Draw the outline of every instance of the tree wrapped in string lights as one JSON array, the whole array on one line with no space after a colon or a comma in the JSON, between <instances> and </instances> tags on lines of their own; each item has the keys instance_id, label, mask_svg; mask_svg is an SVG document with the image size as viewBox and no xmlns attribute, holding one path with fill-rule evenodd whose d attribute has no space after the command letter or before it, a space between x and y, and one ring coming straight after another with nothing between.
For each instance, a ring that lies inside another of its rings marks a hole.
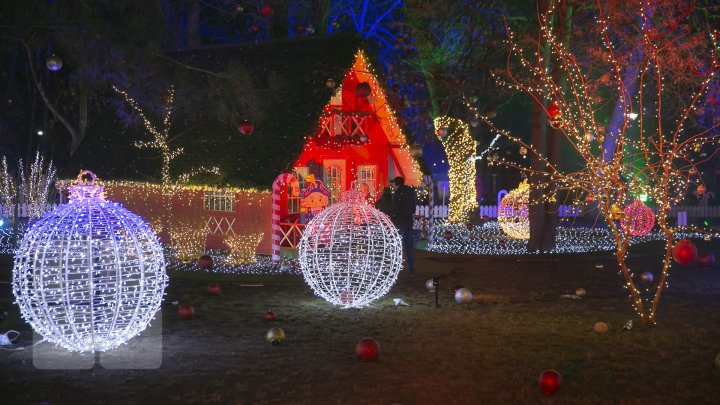
<instances>
[{"instance_id":1,"label":"tree wrapped in string lights","mask_svg":"<svg viewBox=\"0 0 720 405\"><path fill-rule=\"evenodd\" d=\"M448 172L450 192L449 211L448 221L458 223L468 222L469 214L478 209L475 184L474 180L468 182L468 179L475 179L476 172L475 165L476 142L471 137L468 124L459 119L443 116L435 119L434 124L437 129L437 135L442 143L447 155L450 167Z\"/></svg>"},{"instance_id":2,"label":"tree wrapped in string lights","mask_svg":"<svg viewBox=\"0 0 720 405\"><path fill-rule=\"evenodd\" d=\"M635 308L642 322L655 323L658 306L672 262L672 253L676 233L684 229L672 225L668 214L671 206L680 202L688 192L705 190L698 166L717 155L720 138L716 130L719 125L701 128L694 126L691 119L706 97L708 88L716 82L719 64L716 41L720 36L716 30L709 36L707 53L702 53L704 66L694 78L694 83L670 94L670 84L664 77L677 60L676 46L685 36L682 20L690 12L683 9L669 12L676 19L667 24L653 20L654 3L638 2L632 6L623 4L624 10L637 10L632 20L642 22L635 31L640 36L633 44L639 48L623 52L634 57L619 57L615 40L623 34L598 1L595 7L587 12L594 15L601 43L593 49L593 58L579 58L580 49L574 51L553 34L553 20L560 13L552 5L547 12L539 13L539 36L533 47L524 47L516 34L507 26L509 54L505 71L495 77L501 82L530 96L547 114L548 124L558 128L549 134L563 139L581 165L575 170L569 170L544 155L541 149L494 125L491 118L475 111L476 116L508 139L526 148L538 163L529 167L504 159L498 163L519 169L535 182L531 187L548 191L541 197L549 201L562 189L574 193L579 201L592 201L607 224L616 244L616 259ZM623 220L623 210L635 197L645 194L658 205L657 224L667 240L659 278L652 288L650 297L645 297L636 286L634 273L628 268L626 257L632 236L636 231L632 220ZM622 126L606 134L601 114L608 113L603 100L621 100ZM630 70L630 63L639 65L637 75L632 77L634 91L630 91L625 73ZM670 107L665 106L670 100L676 100Z\"/></svg>"},{"instance_id":3,"label":"tree wrapped in string lights","mask_svg":"<svg viewBox=\"0 0 720 405\"><path fill-rule=\"evenodd\" d=\"M49 341L68 350L86 352L105 351L115 348L143 331L149 324L159 309L167 282L163 252L157 237L142 219L115 203L105 200L103 187L95 184L93 173L82 171L74 185L69 187L70 202L47 213L30 227L17 250L13 275L13 291L22 315L40 335ZM92 176L89 181L84 180L85 175Z\"/></svg>"},{"instance_id":4,"label":"tree wrapped in string lights","mask_svg":"<svg viewBox=\"0 0 720 405\"><path fill-rule=\"evenodd\" d=\"M401 240L398 232L387 215L365 203L366 194L359 191L348 191L343 194L340 202L323 211L309 222L299 244L299 262L306 282L318 296L334 304L347 308L358 308L363 307L387 293L395 282L402 265L402 249Z\"/></svg>"}]
</instances>

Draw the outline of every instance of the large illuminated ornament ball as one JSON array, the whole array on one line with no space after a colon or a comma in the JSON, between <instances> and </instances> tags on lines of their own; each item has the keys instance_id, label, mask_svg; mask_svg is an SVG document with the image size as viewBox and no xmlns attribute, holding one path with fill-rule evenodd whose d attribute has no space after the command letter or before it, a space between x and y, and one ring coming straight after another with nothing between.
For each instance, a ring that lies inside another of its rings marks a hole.
<instances>
[{"instance_id":1,"label":"large illuminated ornament ball","mask_svg":"<svg viewBox=\"0 0 720 405\"><path fill-rule=\"evenodd\" d=\"M104 351L115 348L143 331L149 324L159 309L167 282L163 253L160 243L148 224L139 217L117 204L106 200L102 186L94 185L95 175L84 170L70 188L70 202L50 211L30 226L16 253L13 275L13 292L23 317L30 323L34 330L48 341L68 350L85 352Z\"/></svg>"},{"instance_id":2,"label":"large illuminated ornament ball","mask_svg":"<svg viewBox=\"0 0 720 405\"><path fill-rule=\"evenodd\" d=\"M401 240L398 232L387 215L365 203L365 194L359 191L348 191L342 195L341 201L317 214L308 224L299 245L299 262L305 280L315 294L332 303L346 308L363 307L387 293L396 280L402 265L402 249Z\"/></svg>"},{"instance_id":3,"label":"large illuminated ornament ball","mask_svg":"<svg viewBox=\"0 0 720 405\"><path fill-rule=\"evenodd\" d=\"M624 209L624 215L621 219L621 225L623 228L627 227L628 233L632 236L643 236L650 233L655 223L655 216L651 208L642 203L640 200L636 199Z\"/></svg>"},{"instance_id":4,"label":"large illuminated ornament ball","mask_svg":"<svg viewBox=\"0 0 720 405\"><path fill-rule=\"evenodd\" d=\"M514 239L529 239L530 233L528 210L530 187L526 179L516 188L503 197L498 207L497 217L501 230Z\"/></svg>"},{"instance_id":5,"label":"large illuminated ornament ball","mask_svg":"<svg viewBox=\"0 0 720 405\"><path fill-rule=\"evenodd\" d=\"M674 246L672 250L672 255L674 260L678 263L682 265L687 265L692 263L697 260L698 252L696 247L693 242L687 239L682 239L677 242Z\"/></svg>"}]
</instances>

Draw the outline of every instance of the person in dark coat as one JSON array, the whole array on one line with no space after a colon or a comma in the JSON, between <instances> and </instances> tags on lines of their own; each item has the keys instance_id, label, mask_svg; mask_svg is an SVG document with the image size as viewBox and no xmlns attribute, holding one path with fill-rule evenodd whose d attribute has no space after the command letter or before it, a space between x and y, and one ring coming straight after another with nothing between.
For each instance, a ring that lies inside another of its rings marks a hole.
<instances>
[{"instance_id":1,"label":"person in dark coat","mask_svg":"<svg viewBox=\"0 0 720 405\"><path fill-rule=\"evenodd\" d=\"M392 197L391 218L394 224L397 228L401 236L407 264L410 274L415 273L415 265L414 256L415 240L413 226L413 217L416 207L415 191L404 184L404 178L400 177L395 177L394 182L396 188Z\"/></svg>"},{"instance_id":2,"label":"person in dark coat","mask_svg":"<svg viewBox=\"0 0 720 405\"><path fill-rule=\"evenodd\" d=\"M379 210L384 213L390 217L392 217L392 189L389 187L385 187L380 198L375 204L375 208Z\"/></svg>"}]
</instances>

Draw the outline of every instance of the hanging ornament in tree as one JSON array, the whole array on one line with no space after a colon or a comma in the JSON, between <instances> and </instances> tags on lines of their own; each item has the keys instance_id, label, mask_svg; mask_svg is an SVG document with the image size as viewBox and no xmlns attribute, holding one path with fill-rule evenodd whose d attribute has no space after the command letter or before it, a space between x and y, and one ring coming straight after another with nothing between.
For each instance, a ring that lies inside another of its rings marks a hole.
<instances>
[{"instance_id":1,"label":"hanging ornament in tree","mask_svg":"<svg viewBox=\"0 0 720 405\"><path fill-rule=\"evenodd\" d=\"M697 169L695 167L691 167L688 172L690 175L694 175L697 174Z\"/></svg>"},{"instance_id":2,"label":"hanging ornament in tree","mask_svg":"<svg viewBox=\"0 0 720 405\"><path fill-rule=\"evenodd\" d=\"M677 242L674 246L672 251L673 259L678 263L682 265L687 265L693 263L697 258L697 249L693 242L687 239L682 239Z\"/></svg>"},{"instance_id":3,"label":"hanging ornament in tree","mask_svg":"<svg viewBox=\"0 0 720 405\"><path fill-rule=\"evenodd\" d=\"M561 112L560 108L554 101L548 106L547 111L549 123L553 128L558 129L562 127L564 122Z\"/></svg>"},{"instance_id":4,"label":"hanging ornament in tree","mask_svg":"<svg viewBox=\"0 0 720 405\"><path fill-rule=\"evenodd\" d=\"M55 208L30 226L17 250L13 272L13 291L22 315L31 325L35 331L49 341L67 350L86 352L105 351L115 348L143 331L159 310L167 280L162 246L148 224L119 205L105 200L103 187L95 184L95 174L82 170L69 189L69 203Z\"/></svg>"},{"instance_id":5,"label":"hanging ornament in tree","mask_svg":"<svg viewBox=\"0 0 720 405\"><path fill-rule=\"evenodd\" d=\"M592 142L595 138L594 134L592 132L588 131L586 131L584 135L584 138L587 143Z\"/></svg>"},{"instance_id":6,"label":"hanging ornament in tree","mask_svg":"<svg viewBox=\"0 0 720 405\"><path fill-rule=\"evenodd\" d=\"M356 89L356 95L362 98L366 98L370 96L371 92L371 88L368 82L361 82L357 84Z\"/></svg>"},{"instance_id":7,"label":"hanging ornament in tree","mask_svg":"<svg viewBox=\"0 0 720 405\"><path fill-rule=\"evenodd\" d=\"M624 215L620 222L622 227L628 230L628 233L632 236L643 236L649 234L653 227L655 220L655 216L651 208L642 203L639 199L636 199L624 209Z\"/></svg>"},{"instance_id":8,"label":"hanging ornament in tree","mask_svg":"<svg viewBox=\"0 0 720 405\"><path fill-rule=\"evenodd\" d=\"M697 187L697 194L700 195L704 195L706 192L706 187L702 184Z\"/></svg>"},{"instance_id":9,"label":"hanging ornament in tree","mask_svg":"<svg viewBox=\"0 0 720 405\"><path fill-rule=\"evenodd\" d=\"M265 17L268 17L274 13L274 9L272 6L268 5L262 5L260 9L261 14Z\"/></svg>"},{"instance_id":10,"label":"hanging ornament in tree","mask_svg":"<svg viewBox=\"0 0 720 405\"><path fill-rule=\"evenodd\" d=\"M411 144L409 148L409 152L412 157L416 159L419 159L423 154L423 150L422 145L416 144Z\"/></svg>"},{"instance_id":11,"label":"hanging ornament in tree","mask_svg":"<svg viewBox=\"0 0 720 405\"><path fill-rule=\"evenodd\" d=\"M63 61L60 57L53 54L46 59L46 66L49 70L53 71L57 71L61 69L63 65Z\"/></svg>"},{"instance_id":12,"label":"hanging ornament in tree","mask_svg":"<svg viewBox=\"0 0 720 405\"><path fill-rule=\"evenodd\" d=\"M351 189L341 195L341 201L317 214L308 224L299 244L299 262L305 281L317 295L334 304L347 308L353 307L361 308L387 293L396 280L402 265L402 250L400 236L388 216L367 204L365 193Z\"/></svg>"},{"instance_id":13,"label":"hanging ornament in tree","mask_svg":"<svg viewBox=\"0 0 720 405\"><path fill-rule=\"evenodd\" d=\"M498 207L497 215L497 219L501 229L509 236L515 239L529 239L530 233L528 210L530 187L526 179L516 188L503 197Z\"/></svg>"},{"instance_id":14,"label":"hanging ornament in tree","mask_svg":"<svg viewBox=\"0 0 720 405\"><path fill-rule=\"evenodd\" d=\"M622 219L624 215L624 210L617 204L612 204L610 208L613 219L617 221Z\"/></svg>"},{"instance_id":15,"label":"hanging ornament in tree","mask_svg":"<svg viewBox=\"0 0 720 405\"><path fill-rule=\"evenodd\" d=\"M238 128L239 133L246 136L251 134L254 130L254 125L250 122L247 120L243 120L240 124Z\"/></svg>"},{"instance_id":16,"label":"hanging ornament in tree","mask_svg":"<svg viewBox=\"0 0 720 405\"><path fill-rule=\"evenodd\" d=\"M330 78L326 80L326 86L331 89L335 88L336 87L336 83L334 79Z\"/></svg>"},{"instance_id":17,"label":"hanging ornament in tree","mask_svg":"<svg viewBox=\"0 0 720 405\"><path fill-rule=\"evenodd\" d=\"M526 147L522 146L519 150L519 154L524 157L526 156L528 151Z\"/></svg>"}]
</instances>

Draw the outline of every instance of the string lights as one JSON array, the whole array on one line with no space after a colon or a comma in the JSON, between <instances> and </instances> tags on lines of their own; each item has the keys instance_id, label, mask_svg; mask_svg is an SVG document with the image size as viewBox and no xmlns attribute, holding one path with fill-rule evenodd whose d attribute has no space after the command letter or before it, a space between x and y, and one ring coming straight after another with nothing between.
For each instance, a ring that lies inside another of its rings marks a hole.
<instances>
[{"instance_id":1,"label":"string lights","mask_svg":"<svg viewBox=\"0 0 720 405\"><path fill-rule=\"evenodd\" d=\"M228 263L235 265L244 264L251 264L255 262L256 258L256 249L265 234L262 232L245 232L244 234L229 236L225 238L225 242L230 248L230 253L228 254L226 259Z\"/></svg>"},{"instance_id":2,"label":"string lights","mask_svg":"<svg viewBox=\"0 0 720 405\"><path fill-rule=\"evenodd\" d=\"M400 236L387 215L365 203L366 197L362 192L353 190L343 193L340 202L324 210L309 222L299 244L299 260L305 281L317 295L331 303L347 308L361 308L387 293L395 282L402 265L402 248Z\"/></svg>"},{"instance_id":3,"label":"string lights","mask_svg":"<svg viewBox=\"0 0 720 405\"><path fill-rule=\"evenodd\" d=\"M516 189L512 190L506 195L502 199L498 206L497 219L501 229L508 235L515 239L530 239L530 229L528 211L530 187L526 179Z\"/></svg>"},{"instance_id":4,"label":"string lights","mask_svg":"<svg viewBox=\"0 0 720 405\"><path fill-rule=\"evenodd\" d=\"M156 236L142 219L116 204L105 200L102 186L96 185L92 173L82 171L75 184L70 187L70 202L49 212L30 226L17 250L13 272L13 291L23 317L45 339L67 350L89 352L111 350L142 332L148 325L159 309L167 282L162 248ZM85 174L93 177L88 183L82 178Z\"/></svg>"}]
</instances>

